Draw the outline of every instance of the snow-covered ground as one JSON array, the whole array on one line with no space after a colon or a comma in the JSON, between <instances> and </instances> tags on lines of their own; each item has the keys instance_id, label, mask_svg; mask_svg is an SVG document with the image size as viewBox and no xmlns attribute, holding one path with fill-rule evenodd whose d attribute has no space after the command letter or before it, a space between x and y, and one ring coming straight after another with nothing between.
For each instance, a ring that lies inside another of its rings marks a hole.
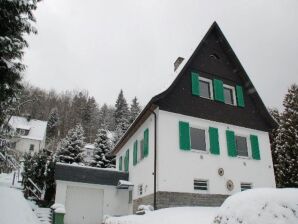
<instances>
[{"instance_id":1,"label":"snow-covered ground","mask_svg":"<svg viewBox=\"0 0 298 224\"><path fill-rule=\"evenodd\" d=\"M258 189L248 190L234 195L228 198L220 208L217 214L215 219L214 224L298 224L298 189L263 189Z\"/></svg>"},{"instance_id":2,"label":"snow-covered ground","mask_svg":"<svg viewBox=\"0 0 298 224\"><path fill-rule=\"evenodd\" d=\"M21 191L5 186L0 186L0 224L40 224L36 216L33 212L30 206L26 200L24 198Z\"/></svg>"},{"instance_id":3,"label":"snow-covered ground","mask_svg":"<svg viewBox=\"0 0 298 224\"><path fill-rule=\"evenodd\" d=\"M51 214L49 208L41 208L36 205L35 202L30 201L25 199L22 192L20 190L21 186L16 180L14 186L12 186L13 178L13 172L8 174L4 173L0 173L0 224L51 224Z\"/></svg>"},{"instance_id":4,"label":"snow-covered ground","mask_svg":"<svg viewBox=\"0 0 298 224\"><path fill-rule=\"evenodd\" d=\"M298 189L254 189L237 193L227 199L220 208L208 207L182 207L162 209L148 213L144 215L132 215L120 217L110 217L105 220L105 224L185 224L265 224L298 224Z\"/></svg>"},{"instance_id":5,"label":"snow-covered ground","mask_svg":"<svg viewBox=\"0 0 298 224\"><path fill-rule=\"evenodd\" d=\"M105 224L211 224L215 215L218 210L218 207L178 207L174 208L170 208L162 209L155 211L142 215L132 215L120 217L111 217L106 219Z\"/></svg>"}]
</instances>

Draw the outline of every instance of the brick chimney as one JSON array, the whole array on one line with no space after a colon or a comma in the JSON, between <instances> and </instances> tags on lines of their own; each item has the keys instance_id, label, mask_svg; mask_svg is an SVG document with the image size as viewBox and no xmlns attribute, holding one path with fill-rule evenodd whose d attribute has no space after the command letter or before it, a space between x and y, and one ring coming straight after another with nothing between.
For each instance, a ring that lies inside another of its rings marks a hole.
<instances>
[{"instance_id":1,"label":"brick chimney","mask_svg":"<svg viewBox=\"0 0 298 224\"><path fill-rule=\"evenodd\" d=\"M184 58L182 57L178 57L174 63L174 71L176 71L181 63L183 62Z\"/></svg>"}]
</instances>

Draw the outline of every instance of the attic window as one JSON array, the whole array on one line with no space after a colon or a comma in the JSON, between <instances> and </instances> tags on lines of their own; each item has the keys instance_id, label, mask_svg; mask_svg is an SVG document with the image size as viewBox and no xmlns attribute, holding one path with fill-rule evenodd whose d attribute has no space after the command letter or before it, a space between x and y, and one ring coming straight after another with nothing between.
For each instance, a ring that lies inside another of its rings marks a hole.
<instances>
[{"instance_id":1,"label":"attic window","mask_svg":"<svg viewBox=\"0 0 298 224\"><path fill-rule=\"evenodd\" d=\"M221 58L217 55L219 54L214 53L209 56L209 57L213 59L219 60Z\"/></svg>"}]
</instances>

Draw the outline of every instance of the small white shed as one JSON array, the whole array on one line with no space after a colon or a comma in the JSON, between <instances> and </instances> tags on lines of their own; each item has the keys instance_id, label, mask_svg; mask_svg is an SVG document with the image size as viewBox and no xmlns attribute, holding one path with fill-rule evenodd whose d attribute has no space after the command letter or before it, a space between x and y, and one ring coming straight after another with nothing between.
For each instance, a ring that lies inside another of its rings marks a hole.
<instances>
[{"instance_id":1,"label":"small white shed","mask_svg":"<svg viewBox=\"0 0 298 224\"><path fill-rule=\"evenodd\" d=\"M65 206L66 213L64 219L64 224L98 224L102 223L104 215L110 215L115 216L126 215L132 212L132 210L130 186L124 187L123 186L119 187L119 183L128 180L128 173L116 171L115 169L108 169L78 166L58 163L55 170L56 192L55 202Z\"/></svg>"}]
</instances>

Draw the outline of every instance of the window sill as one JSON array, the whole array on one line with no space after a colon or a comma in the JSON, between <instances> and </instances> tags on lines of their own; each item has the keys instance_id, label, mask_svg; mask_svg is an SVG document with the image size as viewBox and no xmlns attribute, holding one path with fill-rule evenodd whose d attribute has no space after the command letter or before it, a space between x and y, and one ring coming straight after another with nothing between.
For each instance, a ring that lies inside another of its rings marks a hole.
<instances>
[{"instance_id":1,"label":"window sill","mask_svg":"<svg viewBox=\"0 0 298 224\"><path fill-rule=\"evenodd\" d=\"M192 152L205 154L209 154L209 151L205 151L196 149L191 149L190 151Z\"/></svg>"},{"instance_id":2,"label":"window sill","mask_svg":"<svg viewBox=\"0 0 298 224\"><path fill-rule=\"evenodd\" d=\"M248 160L251 160L252 158L248 156L249 157L243 156L236 156L236 158Z\"/></svg>"}]
</instances>

